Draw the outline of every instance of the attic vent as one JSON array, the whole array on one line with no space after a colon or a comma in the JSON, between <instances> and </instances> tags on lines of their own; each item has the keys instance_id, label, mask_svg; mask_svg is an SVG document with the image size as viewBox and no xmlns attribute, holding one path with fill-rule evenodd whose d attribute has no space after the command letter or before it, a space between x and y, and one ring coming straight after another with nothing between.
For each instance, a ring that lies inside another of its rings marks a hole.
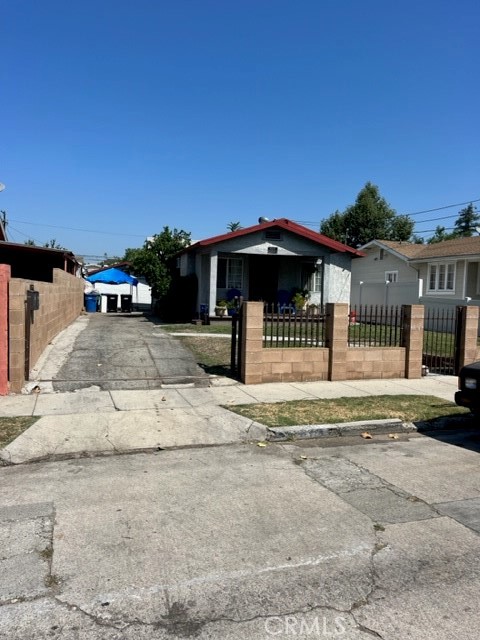
<instances>
[{"instance_id":1,"label":"attic vent","mask_svg":"<svg viewBox=\"0 0 480 640\"><path fill-rule=\"evenodd\" d=\"M276 230L266 230L265 233L265 238L269 240L282 240L282 235L280 231Z\"/></svg>"},{"instance_id":2,"label":"attic vent","mask_svg":"<svg viewBox=\"0 0 480 640\"><path fill-rule=\"evenodd\" d=\"M278 252L278 248L276 247L268 247L267 249L267 253L270 254L277 254Z\"/></svg>"}]
</instances>

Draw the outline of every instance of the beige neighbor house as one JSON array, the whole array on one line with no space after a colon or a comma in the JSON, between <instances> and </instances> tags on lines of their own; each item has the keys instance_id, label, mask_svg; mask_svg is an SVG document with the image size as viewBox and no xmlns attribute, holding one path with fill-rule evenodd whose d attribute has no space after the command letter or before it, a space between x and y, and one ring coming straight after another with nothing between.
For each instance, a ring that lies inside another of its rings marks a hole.
<instances>
[{"instance_id":1,"label":"beige neighbor house","mask_svg":"<svg viewBox=\"0 0 480 640\"><path fill-rule=\"evenodd\" d=\"M432 244L418 244L380 240L374 240L361 247L364 257L352 262L351 305L385 305L422 304L427 308L442 308L447 310L459 305L480 306L480 236L461 238Z\"/></svg>"},{"instance_id":2,"label":"beige neighbor house","mask_svg":"<svg viewBox=\"0 0 480 640\"><path fill-rule=\"evenodd\" d=\"M362 256L361 252L287 219L267 221L260 219L259 224L199 241L184 249L179 255L180 276L196 275L198 281L197 312L206 307L210 315L214 315L215 306L220 299L228 300L233 294L240 295L246 300L270 303L288 303L296 289L307 289L310 294L309 303L318 305L333 302L348 302L350 298L351 271L353 259Z\"/></svg>"}]
</instances>

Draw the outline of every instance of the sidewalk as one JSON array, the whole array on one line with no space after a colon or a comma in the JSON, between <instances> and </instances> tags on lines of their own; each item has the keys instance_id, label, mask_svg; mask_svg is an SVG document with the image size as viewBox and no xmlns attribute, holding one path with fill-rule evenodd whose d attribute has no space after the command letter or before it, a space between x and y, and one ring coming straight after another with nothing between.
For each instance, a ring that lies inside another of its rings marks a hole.
<instances>
[{"instance_id":1,"label":"sidewalk","mask_svg":"<svg viewBox=\"0 0 480 640\"><path fill-rule=\"evenodd\" d=\"M113 391L102 391L94 387L70 393L45 393L0 397L0 416L40 416L38 421L0 452L1 459L15 464L55 456L69 456L90 453L117 453L138 450L248 442L265 439L266 428L222 407L230 405L327 398L407 394L432 395L452 402L457 385L457 377L430 375L416 380L364 380L341 382L273 383L259 385L223 384L206 388L183 387L144 391L133 390Z\"/></svg>"}]
</instances>

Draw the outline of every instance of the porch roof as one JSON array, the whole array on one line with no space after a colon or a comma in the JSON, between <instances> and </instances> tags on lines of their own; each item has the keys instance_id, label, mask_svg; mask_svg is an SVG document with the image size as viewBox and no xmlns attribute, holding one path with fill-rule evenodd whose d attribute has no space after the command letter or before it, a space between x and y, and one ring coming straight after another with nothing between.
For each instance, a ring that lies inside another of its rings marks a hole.
<instances>
[{"instance_id":1,"label":"porch roof","mask_svg":"<svg viewBox=\"0 0 480 640\"><path fill-rule=\"evenodd\" d=\"M236 238L258 232L258 231L273 228L279 228L287 231L302 237L320 245L328 248L335 252L348 253L353 257L361 257L365 255L362 251L353 248L307 228L286 218L283 218L262 223L198 241L183 250L181 253L191 251L197 248L205 247Z\"/></svg>"}]
</instances>

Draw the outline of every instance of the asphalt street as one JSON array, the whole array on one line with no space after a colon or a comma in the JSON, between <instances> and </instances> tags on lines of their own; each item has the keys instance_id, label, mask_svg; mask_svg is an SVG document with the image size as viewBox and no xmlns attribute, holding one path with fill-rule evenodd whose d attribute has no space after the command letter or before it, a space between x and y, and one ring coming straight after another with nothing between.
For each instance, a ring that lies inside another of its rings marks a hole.
<instances>
[{"instance_id":1,"label":"asphalt street","mask_svg":"<svg viewBox=\"0 0 480 640\"><path fill-rule=\"evenodd\" d=\"M355 445L326 440L259 446L252 444L218 446L29 464L0 468L0 637L10 640L156 640L178 638L220 639L325 638L404 640L477 640L480 623L480 474L478 437L471 432L465 436L433 438L411 433L390 441L387 435Z\"/></svg>"},{"instance_id":2,"label":"asphalt street","mask_svg":"<svg viewBox=\"0 0 480 640\"><path fill-rule=\"evenodd\" d=\"M93 313L77 322L79 329L73 347L66 355L66 359L50 378L54 391L67 392L96 386L103 390L159 389L166 384L179 385L191 382L197 386L208 386L208 376L197 364L191 352L183 347L179 341L159 329L153 317L136 313L131 314L111 313ZM39 384L46 380L41 378Z\"/></svg>"}]
</instances>

